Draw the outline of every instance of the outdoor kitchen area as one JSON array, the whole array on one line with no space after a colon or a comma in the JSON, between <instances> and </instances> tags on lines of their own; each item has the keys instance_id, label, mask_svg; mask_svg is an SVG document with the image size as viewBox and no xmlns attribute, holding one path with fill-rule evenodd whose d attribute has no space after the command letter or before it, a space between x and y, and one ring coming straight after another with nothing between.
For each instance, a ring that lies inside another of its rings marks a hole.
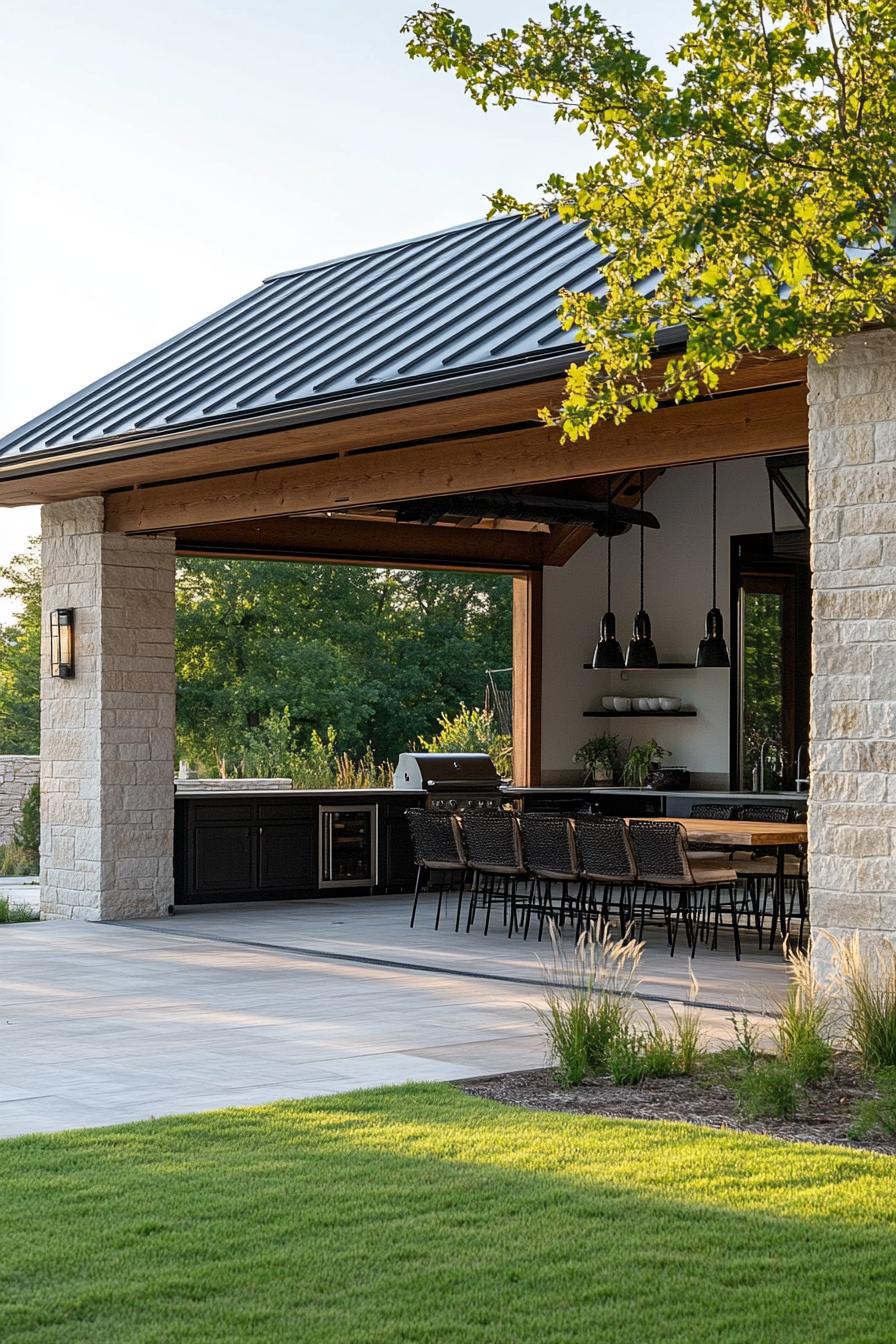
<instances>
[{"instance_id":1,"label":"outdoor kitchen area","mask_svg":"<svg viewBox=\"0 0 896 1344\"><path fill-rule=\"evenodd\" d=\"M572 859L562 883L585 883L573 840L595 818L680 822L686 847L726 855L741 847L741 872L731 869L749 934L749 902L767 907L759 941L774 945L773 904L781 930L803 941L807 930L805 827L808 786L809 588L805 452L682 467L590 483L576 507L592 534L563 565L545 573L542 593L540 783L502 777L485 753L407 751L395 763L392 789L294 790L288 780L178 780L175 803L174 898L169 911L236 903L349 898L350 918L363 920L365 898L405 897L440 888L453 870L439 869L422 855L413 817L422 812L454 825L462 873L455 922L460 929L465 883L476 878L462 839L481 814L507 814L521 835L514 889L522 892L536 881L524 855L528 827L562 822ZM552 514L550 496L528 493L517 503L504 496L499 505L505 511L553 518L575 507L566 495ZM784 845L769 829L757 838L743 830L750 824L783 827ZM495 502L469 497L463 507L486 512ZM718 921L725 941L731 909ZM536 913L564 914L543 902Z\"/></svg>"},{"instance_id":2,"label":"outdoor kitchen area","mask_svg":"<svg viewBox=\"0 0 896 1344\"><path fill-rule=\"evenodd\" d=\"M43 779L42 913L103 921L244 906L311 920L314 901L339 909L340 937L385 899L407 931L417 889L423 893L412 936L438 904L439 873L464 874L448 926L484 930L483 898L512 943L555 915L572 928L605 905L574 847L592 821L630 823L620 853L628 866L637 822L665 827L676 851L657 872L675 899L640 902L648 933L663 943L672 903L685 911L674 874L701 892L698 939L736 953L735 921L748 950L806 938L810 929L850 931L843 895L876 881L878 830L850 822L861 789L886 788L866 711L848 698L860 686L847 672L877 627L841 614L866 601L861 548L849 586L834 592L840 511L825 493L834 477L810 434L806 360L777 351L747 352L714 392L569 439L537 415L560 396L576 343L556 325L557 281L594 267L591 243L553 218L486 221L333 263L326 280L350 290L366 346L310 326L322 277L314 267L274 276L241 300L33 422L0 445L0 502L44 504L42 733L52 768ZM465 776L466 761L381 775L375 789L293 789L291 780L175 780L175 569L181 558L270 562L505 576L512 591L512 673L506 708L514 763L484 781ZM480 878L465 846L480 816L504 826L501 873ZM444 871L423 858L408 813L455 821ZM543 880L526 857L526 817L553 825L564 853ZM491 274L503 276L501 303L482 308L482 287ZM628 895L606 881L612 916L629 918ZM657 334L658 366L683 338L672 329ZM715 859L710 885L698 888L693 866ZM864 340L870 358L887 359L886 341ZM869 932L882 916L868 896ZM676 945L693 946L694 919ZM274 348L281 365L260 377ZM400 334L409 307L417 325ZM393 336L383 328L387 294ZM421 295L439 294L437 313Z\"/></svg>"}]
</instances>

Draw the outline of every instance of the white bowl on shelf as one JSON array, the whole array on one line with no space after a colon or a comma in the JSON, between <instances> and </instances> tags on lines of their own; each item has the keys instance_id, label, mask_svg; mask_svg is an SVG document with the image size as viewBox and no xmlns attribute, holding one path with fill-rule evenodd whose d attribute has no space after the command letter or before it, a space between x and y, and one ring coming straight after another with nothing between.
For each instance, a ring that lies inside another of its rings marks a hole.
<instances>
[{"instance_id":1,"label":"white bowl on shelf","mask_svg":"<svg viewBox=\"0 0 896 1344\"><path fill-rule=\"evenodd\" d=\"M616 712L629 712L632 707L631 697L613 696L613 707Z\"/></svg>"},{"instance_id":2,"label":"white bowl on shelf","mask_svg":"<svg viewBox=\"0 0 896 1344\"><path fill-rule=\"evenodd\" d=\"M605 710L610 710L614 709L614 701L615 697L611 695L603 697L601 702L602 706Z\"/></svg>"},{"instance_id":3,"label":"white bowl on shelf","mask_svg":"<svg viewBox=\"0 0 896 1344\"><path fill-rule=\"evenodd\" d=\"M642 697L636 697L633 701L633 708L640 712L645 712L649 710L650 706L650 702L648 697L640 696Z\"/></svg>"},{"instance_id":4,"label":"white bowl on shelf","mask_svg":"<svg viewBox=\"0 0 896 1344\"><path fill-rule=\"evenodd\" d=\"M680 710L682 702L680 697L669 696L659 697L659 707L663 712L670 713Z\"/></svg>"},{"instance_id":5,"label":"white bowl on shelf","mask_svg":"<svg viewBox=\"0 0 896 1344\"><path fill-rule=\"evenodd\" d=\"M660 710L661 706L661 701L660 697L648 697L648 707L650 711L655 712Z\"/></svg>"}]
</instances>

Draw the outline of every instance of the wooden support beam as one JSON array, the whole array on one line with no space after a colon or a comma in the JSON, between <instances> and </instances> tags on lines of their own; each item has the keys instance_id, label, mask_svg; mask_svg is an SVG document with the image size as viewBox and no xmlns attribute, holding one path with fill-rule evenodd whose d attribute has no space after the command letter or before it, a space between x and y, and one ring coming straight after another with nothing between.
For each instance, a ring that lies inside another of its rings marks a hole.
<instances>
[{"instance_id":1,"label":"wooden support beam","mask_svg":"<svg viewBox=\"0 0 896 1344\"><path fill-rule=\"evenodd\" d=\"M572 524L563 524L551 528L551 535L544 548L544 563L553 566L562 566L595 535L594 528Z\"/></svg>"},{"instance_id":2,"label":"wooden support beam","mask_svg":"<svg viewBox=\"0 0 896 1344\"><path fill-rule=\"evenodd\" d=\"M223 523L177 532L177 553L183 555L355 563L397 567L479 570L513 573L540 566L548 534L446 526L428 527L351 517L285 517L251 522Z\"/></svg>"},{"instance_id":3,"label":"wooden support beam","mask_svg":"<svg viewBox=\"0 0 896 1344\"><path fill-rule=\"evenodd\" d=\"M435 445L387 449L328 460L225 474L196 481L176 482L109 494L106 503L106 530L125 532L169 531L202 524L360 506L428 496L577 479L614 472L770 453L805 446L808 438L808 416L805 386L797 385L752 392L634 415L623 426L603 425L587 441L562 444L558 431L542 428L445 441Z\"/></svg>"},{"instance_id":4,"label":"wooden support beam","mask_svg":"<svg viewBox=\"0 0 896 1344\"><path fill-rule=\"evenodd\" d=\"M513 578L512 664L513 780L516 785L526 787L539 785L541 777L542 623L542 600L543 588L541 571Z\"/></svg>"}]
</instances>

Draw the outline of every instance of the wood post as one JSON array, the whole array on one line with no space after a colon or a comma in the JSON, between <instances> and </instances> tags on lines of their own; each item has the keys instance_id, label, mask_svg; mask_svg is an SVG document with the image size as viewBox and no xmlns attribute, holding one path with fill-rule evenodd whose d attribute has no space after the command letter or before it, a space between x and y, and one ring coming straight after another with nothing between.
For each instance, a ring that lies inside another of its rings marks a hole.
<instances>
[{"instance_id":1,"label":"wood post","mask_svg":"<svg viewBox=\"0 0 896 1344\"><path fill-rule=\"evenodd\" d=\"M513 780L518 786L528 787L540 784L541 766L542 627L542 574L541 570L513 577Z\"/></svg>"}]
</instances>

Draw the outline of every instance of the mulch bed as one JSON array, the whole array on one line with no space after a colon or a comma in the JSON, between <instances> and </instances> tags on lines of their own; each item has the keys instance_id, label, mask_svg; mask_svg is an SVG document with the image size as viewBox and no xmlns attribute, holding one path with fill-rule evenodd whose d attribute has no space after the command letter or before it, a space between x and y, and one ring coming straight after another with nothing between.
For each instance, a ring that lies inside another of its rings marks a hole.
<instances>
[{"instance_id":1,"label":"mulch bed","mask_svg":"<svg viewBox=\"0 0 896 1344\"><path fill-rule=\"evenodd\" d=\"M467 1093L510 1105L534 1109L629 1119L686 1122L717 1128L759 1133L785 1140L838 1145L896 1155L896 1140L869 1136L861 1140L850 1139L848 1133L858 1101L877 1095L874 1087L847 1058L838 1058L834 1073L823 1085L803 1091L796 1118L747 1121L739 1114L737 1101L726 1087L703 1076L643 1080L638 1086L616 1086L606 1077L588 1078L576 1087L561 1087L552 1068L507 1073L467 1080L455 1085Z\"/></svg>"}]
</instances>

